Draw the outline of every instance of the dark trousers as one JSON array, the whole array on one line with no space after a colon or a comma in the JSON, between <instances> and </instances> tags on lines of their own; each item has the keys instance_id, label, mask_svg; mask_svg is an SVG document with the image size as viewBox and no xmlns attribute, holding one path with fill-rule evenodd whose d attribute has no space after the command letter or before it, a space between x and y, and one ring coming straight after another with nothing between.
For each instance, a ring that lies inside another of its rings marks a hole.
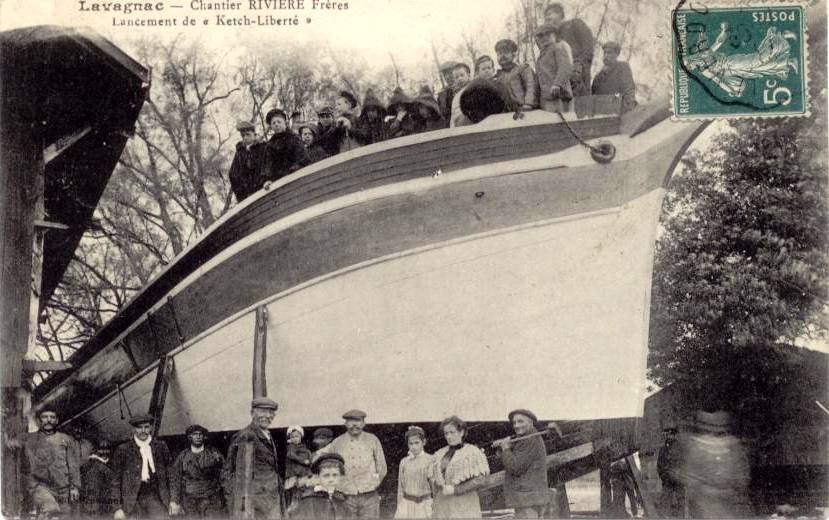
<instances>
[{"instance_id":1,"label":"dark trousers","mask_svg":"<svg viewBox=\"0 0 829 520\"><path fill-rule=\"evenodd\" d=\"M216 494L204 497L193 497L185 495L183 498L183 506L185 513L188 518L219 518L227 516L223 498L218 492Z\"/></svg>"},{"instance_id":2,"label":"dark trousers","mask_svg":"<svg viewBox=\"0 0 829 520\"><path fill-rule=\"evenodd\" d=\"M159 496L157 488L154 483L141 483L137 497L136 506L134 510L129 516L133 518L152 519L167 518L168 514L168 509L163 503Z\"/></svg>"}]
</instances>

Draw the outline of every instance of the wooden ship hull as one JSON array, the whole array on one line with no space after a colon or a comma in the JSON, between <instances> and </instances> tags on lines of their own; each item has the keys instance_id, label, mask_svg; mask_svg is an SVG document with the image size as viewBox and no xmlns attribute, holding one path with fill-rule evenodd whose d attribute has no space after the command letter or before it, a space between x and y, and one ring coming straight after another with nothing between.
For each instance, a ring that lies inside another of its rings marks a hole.
<instances>
[{"instance_id":1,"label":"wooden ship hull","mask_svg":"<svg viewBox=\"0 0 829 520\"><path fill-rule=\"evenodd\" d=\"M343 410L365 408L373 425L431 423L453 413L474 422L504 421L509 409L530 407L543 419L587 420L642 416L654 241L665 187L682 152L703 128L699 122L671 122L663 103L641 107L625 115L562 120L558 115L534 110L517 119L510 114L492 116L477 125L400 138L353 150L304 168L242 202L171 263L74 357L75 369L52 376L35 390L35 407L50 402L116 441L131 435L125 416L153 409L161 413L161 436L181 435L189 424L199 423L214 431L232 431L249 422L249 402L256 386L281 403L274 427L340 424ZM614 160L601 165L574 136L574 132L591 143L610 142L617 150Z\"/></svg>"}]
</instances>

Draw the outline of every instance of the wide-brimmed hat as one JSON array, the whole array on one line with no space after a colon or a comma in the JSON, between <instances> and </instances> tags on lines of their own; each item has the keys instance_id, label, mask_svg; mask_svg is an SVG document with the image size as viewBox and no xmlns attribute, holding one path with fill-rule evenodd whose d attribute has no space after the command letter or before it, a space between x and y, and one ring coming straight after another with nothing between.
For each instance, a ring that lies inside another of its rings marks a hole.
<instances>
[{"instance_id":1,"label":"wide-brimmed hat","mask_svg":"<svg viewBox=\"0 0 829 520\"><path fill-rule=\"evenodd\" d=\"M695 414L691 426L696 429L701 431L713 433L731 433L735 424L735 420L732 414L724 410L720 410L709 412L702 410L698 410Z\"/></svg>"},{"instance_id":2,"label":"wide-brimmed hat","mask_svg":"<svg viewBox=\"0 0 829 520\"><path fill-rule=\"evenodd\" d=\"M432 110L436 116L440 116L441 112L440 108L434 96L430 87L423 84L418 95L412 102L413 107L420 105L425 106Z\"/></svg>"},{"instance_id":3,"label":"wide-brimmed hat","mask_svg":"<svg viewBox=\"0 0 829 520\"><path fill-rule=\"evenodd\" d=\"M403 105L407 110L412 101L412 99L408 96L404 92L401 87L397 87L393 92L389 100L387 110L388 115L396 115L397 109L395 108L399 105Z\"/></svg>"}]
</instances>

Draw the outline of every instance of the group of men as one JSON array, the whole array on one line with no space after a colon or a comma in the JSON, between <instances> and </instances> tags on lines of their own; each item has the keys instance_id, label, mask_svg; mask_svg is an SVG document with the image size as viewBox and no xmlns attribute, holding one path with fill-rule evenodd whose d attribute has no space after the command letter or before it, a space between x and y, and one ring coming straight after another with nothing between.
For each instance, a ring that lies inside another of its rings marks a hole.
<instances>
[{"instance_id":1,"label":"group of men","mask_svg":"<svg viewBox=\"0 0 829 520\"><path fill-rule=\"evenodd\" d=\"M634 81L629 64L619 60L621 45L610 40L602 45L604 66L591 82L595 40L589 27L579 18L566 19L564 7L557 2L546 6L543 23L535 31L535 41L540 51L535 67L518 61L519 47L515 40L501 39L495 47L499 70L489 55L477 57L473 70L467 63L449 62L441 64L440 69L445 88L435 97L425 85L416 97L409 97L398 87L384 105L370 90L364 97L359 115L356 110L360 104L353 93L341 90L333 106L325 106L317 111L318 122L295 124L291 117L281 109L270 110L265 117L266 131L273 133L266 142L257 136L254 124L245 120L237 124L241 136L229 173L232 191L240 202L256 191L309 164L354 148L394 138L442 128L467 125L475 121L463 109L461 99L465 90L473 83L489 85L509 100L507 106L522 110L540 109L556 112L567 112L573 108L573 100L590 96L608 96L622 113L636 106Z\"/></svg>"}]
</instances>

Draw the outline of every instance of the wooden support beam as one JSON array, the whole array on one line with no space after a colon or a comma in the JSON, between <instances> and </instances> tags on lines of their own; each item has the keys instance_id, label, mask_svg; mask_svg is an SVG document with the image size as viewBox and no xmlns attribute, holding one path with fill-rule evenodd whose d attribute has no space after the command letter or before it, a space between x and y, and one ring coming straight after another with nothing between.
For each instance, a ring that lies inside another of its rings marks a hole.
<instances>
[{"instance_id":1,"label":"wooden support beam","mask_svg":"<svg viewBox=\"0 0 829 520\"><path fill-rule=\"evenodd\" d=\"M252 388L252 394L254 398L267 396L266 366L267 352L267 325L268 315L266 306L261 306L256 309L255 320L254 350L253 357Z\"/></svg>"},{"instance_id":2,"label":"wooden support beam","mask_svg":"<svg viewBox=\"0 0 829 520\"><path fill-rule=\"evenodd\" d=\"M642 473L633 456L626 456L625 460L632 474L637 493L641 497L644 510L645 516L649 518L656 518L658 515L653 498L650 493L650 490L644 481Z\"/></svg>"},{"instance_id":3,"label":"wooden support beam","mask_svg":"<svg viewBox=\"0 0 829 520\"><path fill-rule=\"evenodd\" d=\"M26 373L34 373L43 371L50 372L66 370L71 369L73 365L69 362L59 361L47 361L24 359L22 362L22 370Z\"/></svg>"},{"instance_id":4,"label":"wooden support beam","mask_svg":"<svg viewBox=\"0 0 829 520\"><path fill-rule=\"evenodd\" d=\"M92 126L88 126L61 137L54 142L44 148L42 156L45 164L47 164L56 158L62 153L82 138L92 130Z\"/></svg>"},{"instance_id":5,"label":"wooden support beam","mask_svg":"<svg viewBox=\"0 0 829 520\"><path fill-rule=\"evenodd\" d=\"M174 366L172 357L164 355L159 362L148 412L151 416L155 418L152 434L155 438L160 430L169 382L172 377Z\"/></svg>"},{"instance_id":6,"label":"wooden support beam","mask_svg":"<svg viewBox=\"0 0 829 520\"><path fill-rule=\"evenodd\" d=\"M587 443L558 452L547 455L546 462L548 469L553 470L559 467L582 458L590 456L593 452L593 447L592 443ZM498 487L503 485L504 481L504 470L487 476L482 486L481 491Z\"/></svg>"},{"instance_id":7,"label":"wooden support beam","mask_svg":"<svg viewBox=\"0 0 829 520\"><path fill-rule=\"evenodd\" d=\"M234 480L233 495L233 502L231 505L230 518L246 520L253 518L254 509L251 500L250 488L253 475L253 454L255 447L252 440L241 445L236 455L236 471L241 473L241 479L238 474Z\"/></svg>"},{"instance_id":8,"label":"wooden support beam","mask_svg":"<svg viewBox=\"0 0 829 520\"><path fill-rule=\"evenodd\" d=\"M603 518L612 518L612 494L610 474L610 465L601 465L599 469L600 481L600 516Z\"/></svg>"}]
</instances>

